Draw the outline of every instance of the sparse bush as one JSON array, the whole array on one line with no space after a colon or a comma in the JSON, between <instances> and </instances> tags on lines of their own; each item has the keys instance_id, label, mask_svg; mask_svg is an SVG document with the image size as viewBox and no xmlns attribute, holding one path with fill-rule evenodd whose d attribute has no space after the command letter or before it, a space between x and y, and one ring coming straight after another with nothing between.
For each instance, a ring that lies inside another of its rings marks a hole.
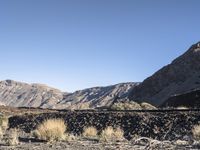
<instances>
[{"instance_id":1,"label":"sparse bush","mask_svg":"<svg viewBox=\"0 0 200 150\"><path fill-rule=\"evenodd\" d=\"M120 102L114 103L111 107L112 110L141 110L141 106L137 103L132 101L128 102Z\"/></svg>"},{"instance_id":2,"label":"sparse bush","mask_svg":"<svg viewBox=\"0 0 200 150\"><path fill-rule=\"evenodd\" d=\"M91 127L84 128L83 135L85 137L91 138L92 137L97 137L97 129L96 128L91 126Z\"/></svg>"},{"instance_id":3,"label":"sparse bush","mask_svg":"<svg viewBox=\"0 0 200 150\"><path fill-rule=\"evenodd\" d=\"M115 141L119 140L123 140L124 139L123 134L124 134L123 130L119 128L115 129L112 127L110 126L108 127L104 130L102 132L100 136L100 140L104 142Z\"/></svg>"},{"instance_id":4,"label":"sparse bush","mask_svg":"<svg viewBox=\"0 0 200 150\"><path fill-rule=\"evenodd\" d=\"M6 145L10 146L14 146L19 144L18 135L18 130L16 129L11 129L4 139L2 140L4 140Z\"/></svg>"},{"instance_id":5,"label":"sparse bush","mask_svg":"<svg viewBox=\"0 0 200 150\"><path fill-rule=\"evenodd\" d=\"M8 128L8 118L3 116L0 116L0 125L4 131L5 130Z\"/></svg>"},{"instance_id":6,"label":"sparse bush","mask_svg":"<svg viewBox=\"0 0 200 150\"><path fill-rule=\"evenodd\" d=\"M5 116L0 116L0 139L2 139L5 132L8 127L8 118L3 117Z\"/></svg>"},{"instance_id":7,"label":"sparse bush","mask_svg":"<svg viewBox=\"0 0 200 150\"><path fill-rule=\"evenodd\" d=\"M3 131L1 127L0 128L0 141L3 137Z\"/></svg>"},{"instance_id":8,"label":"sparse bush","mask_svg":"<svg viewBox=\"0 0 200 150\"><path fill-rule=\"evenodd\" d=\"M114 136L117 140L121 140L124 139L124 131L120 128L116 128L114 131Z\"/></svg>"},{"instance_id":9,"label":"sparse bush","mask_svg":"<svg viewBox=\"0 0 200 150\"><path fill-rule=\"evenodd\" d=\"M53 141L58 141L65 140L66 136L65 134L66 128L66 124L65 126L64 120L60 119L48 119L50 120L46 120L37 127L37 128L33 133L36 138L43 140L52 142Z\"/></svg>"},{"instance_id":10,"label":"sparse bush","mask_svg":"<svg viewBox=\"0 0 200 150\"><path fill-rule=\"evenodd\" d=\"M193 136L195 140L200 141L200 125L195 125L197 126L194 126L192 130Z\"/></svg>"}]
</instances>

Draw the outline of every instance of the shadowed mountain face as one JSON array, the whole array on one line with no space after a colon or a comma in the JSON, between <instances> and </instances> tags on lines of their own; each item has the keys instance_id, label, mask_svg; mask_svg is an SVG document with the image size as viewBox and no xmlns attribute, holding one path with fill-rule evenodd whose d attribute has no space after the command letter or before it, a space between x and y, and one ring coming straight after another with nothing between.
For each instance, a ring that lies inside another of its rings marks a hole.
<instances>
[{"instance_id":1,"label":"shadowed mountain face","mask_svg":"<svg viewBox=\"0 0 200 150\"><path fill-rule=\"evenodd\" d=\"M160 105L166 100L170 97L171 97L178 94L182 94L187 92L192 91L195 89L200 88L200 42L196 44L195 44L191 47L190 47L188 51L176 59L170 64L164 67L158 71L150 77L145 80L138 86L134 88L131 92L128 99L141 102L145 101L152 104L157 106Z\"/></svg>"},{"instance_id":2,"label":"shadowed mountain face","mask_svg":"<svg viewBox=\"0 0 200 150\"><path fill-rule=\"evenodd\" d=\"M3 105L17 107L32 107L49 108L60 109L71 108L76 108L87 107L94 108L98 106L106 106L112 103L116 98L120 99L126 98L132 88L139 84L140 83L124 83L106 87L97 87L83 90L77 91L73 93L64 93L57 89L52 88L45 85L39 84L29 84L10 80L0 81L0 105Z\"/></svg>"},{"instance_id":3,"label":"shadowed mountain face","mask_svg":"<svg viewBox=\"0 0 200 150\"><path fill-rule=\"evenodd\" d=\"M200 108L200 89L196 89L196 90L188 92L189 93L185 93L180 95L176 95L171 97L162 104L161 107L178 107L182 106L190 108Z\"/></svg>"}]
</instances>

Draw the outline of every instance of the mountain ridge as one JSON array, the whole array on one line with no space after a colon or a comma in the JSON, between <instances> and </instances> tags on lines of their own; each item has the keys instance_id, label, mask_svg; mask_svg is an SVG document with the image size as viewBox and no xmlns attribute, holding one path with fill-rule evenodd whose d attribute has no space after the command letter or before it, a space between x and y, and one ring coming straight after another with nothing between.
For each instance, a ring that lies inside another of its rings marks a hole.
<instances>
[{"instance_id":1,"label":"mountain ridge","mask_svg":"<svg viewBox=\"0 0 200 150\"><path fill-rule=\"evenodd\" d=\"M114 85L107 86L101 87L94 87L76 91L72 93L64 92L63 92L58 89L50 87L44 84L40 84L36 83L30 84L24 82L20 82L12 80L3 80L5 81L0 81L0 104L3 105L17 107L36 107L45 108L60 109L64 109L73 107L74 108L78 108L83 106L87 106L89 108L95 108L98 106L102 106L111 104L115 99L116 96L119 96L119 98L124 98L128 96L128 92L129 92L131 88L139 84L139 83L128 82L126 83L121 83Z\"/></svg>"},{"instance_id":2,"label":"mountain ridge","mask_svg":"<svg viewBox=\"0 0 200 150\"><path fill-rule=\"evenodd\" d=\"M200 42L198 42L190 47L186 52L174 60L169 64L165 66L156 72L151 76L144 80L141 84L136 87L130 92L129 99L135 101L140 102L144 101L152 104L158 106L160 105L166 100L170 97L176 94L179 94L184 93L191 90L199 87L199 85L194 82L199 82L200 72Z\"/></svg>"}]
</instances>

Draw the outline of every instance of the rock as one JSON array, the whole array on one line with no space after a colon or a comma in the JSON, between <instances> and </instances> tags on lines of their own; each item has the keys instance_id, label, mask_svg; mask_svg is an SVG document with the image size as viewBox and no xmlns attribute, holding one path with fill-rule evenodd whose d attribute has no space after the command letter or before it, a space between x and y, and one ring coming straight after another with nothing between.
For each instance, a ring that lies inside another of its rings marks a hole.
<instances>
[{"instance_id":1,"label":"rock","mask_svg":"<svg viewBox=\"0 0 200 150\"><path fill-rule=\"evenodd\" d=\"M185 145L189 145L190 143L188 141L182 140L178 140L174 143L179 146Z\"/></svg>"}]
</instances>

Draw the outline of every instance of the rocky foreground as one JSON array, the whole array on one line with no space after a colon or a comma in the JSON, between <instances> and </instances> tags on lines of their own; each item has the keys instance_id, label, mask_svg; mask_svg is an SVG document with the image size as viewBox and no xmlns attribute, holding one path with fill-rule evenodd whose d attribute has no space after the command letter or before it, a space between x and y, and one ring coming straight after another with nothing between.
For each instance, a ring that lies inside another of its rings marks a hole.
<instances>
[{"instance_id":1,"label":"rocky foreground","mask_svg":"<svg viewBox=\"0 0 200 150\"><path fill-rule=\"evenodd\" d=\"M60 118L64 119L68 127L68 131L79 136L82 132L84 127L91 126L95 127L100 131L101 131L108 126L119 127L123 129L125 138L129 140L133 138L134 136L145 137L151 138L159 140L185 140L192 141L192 129L194 126L199 124L200 120L200 111L176 110L165 110L159 111L155 110L151 111L140 111L69 111L53 112L38 114L34 114L18 116L14 116L9 118L10 128L18 128L22 130L27 133L29 133L35 129L39 123L48 118Z\"/></svg>"},{"instance_id":2,"label":"rocky foreground","mask_svg":"<svg viewBox=\"0 0 200 150\"><path fill-rule=\"evenodd\" d=\"M200 110L156 110L146 111L142 110L134 111L110 111L106 110L86 111L60 111L42 110L33 109L28 112L24 107L21 114L22 115L12 116L9 119L9 129L18 128L19 132L19 144L15 146L8 146L0 142L0 149L5 150L9 150L13 149L20 150L41 150L54 150L58 149L79 150L110 150L114 149L125 150L132 150L161 149L200 149L200 144L194 140L192 132L193 127L199 124L200 120ZM51 118L60 118L64 119L67 126L67 131L71 134L76 135L74 139L69 141L48 143L36 139L32 136L31 132L36 129L37 125L45 120ZM117 141L103 142L97 139L93 138L83 138L81 135L84 127L93 126L97 128L98 132L100 132L108 126L119 127L123 128L125 139ZM16 109L13 110L16 112Z\"/></svg>"},{"instance_id":3,"label":"rocky foreground","mask_svg":"<svg viewBox=\"0 0 200 150\"><path fill-rule=\"evenodd\" d=\"M190 145L189 145L183 141L172 142L168 141L161 141L145 138L142 138L132 141L108 143L102 143L95 141L83 140L67 142L46 143L36 142L20 142L22 143L16 146L6 146L0 145L0 149L3 150L175 150L181 150L196 149L196 150L200 148L198 144Z\"/></svg>"}]
</instances>

